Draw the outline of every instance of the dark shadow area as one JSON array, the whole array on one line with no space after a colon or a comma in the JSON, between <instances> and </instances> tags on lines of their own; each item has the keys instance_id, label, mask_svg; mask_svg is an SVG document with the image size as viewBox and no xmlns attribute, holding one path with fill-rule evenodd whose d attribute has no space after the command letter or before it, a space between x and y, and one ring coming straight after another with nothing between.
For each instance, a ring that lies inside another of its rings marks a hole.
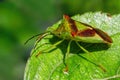
<instances>
[{"instance_id":1,"label":"dark shadow area","mask_svg":"<svg viewBox=\"0 0 120 80\"><path fill-rule=\"evenodd\" d=\"M86 43L80 42L78 43L88 51L91 53L92 52L106 50L109 48L109 45L104 43ZM40 56L40 54L43 54L50 53L56 49L58 48L62 51L63 57L63 62L66 66L65 59L67 50L68 44L70 40L64 40L63 42L58 45L54 48L47 52L45 51L41 51L43 52L39 54L39 52L36 56L35 54L36 57ZM85 52L80 48L78 46L75 41L72 41L71 45L70 46L70 53L75 54L76 54L80 57L93 64L97 66L98 67L99 67L101 66L95 63L80 55L80 54L84 54ZM50 43L41 44L41 45L34 49L36 50L43 46L43 45L52 44L53 45L57 42L61 40L62 40L62 39L56 36L52 36L54 37L50 38L49 39ZM48 38L44 38L44 39L48 39ZM50 49L52 46L49 48ZM104 72L104 67L103 70Z\"/></svg>"},{"instance_id":2,"label":"dark shadow area","mask_svg":"<svg viewBox=\"0 0 120 80\"><path fill-rule=\"evenodd\" d=\"M109 47L109 45L104 43L89 43L79 42L80 45L90 52L98 51L107 50ZM76 43L74 42L76 41L72 41L71 45L70 46L70 53L75 54L82 53L86 53L81 49L80 49ZM61 44L57 45L57 48L61 49L61 50L63 53L64 55L67 51L67 47L68 47L69 40L64 40ZM50 43L53 44L61 40L61 39L55 36L54 37L50 39ZM53 51L53 50L52 49L52 51Z\"/></svg>"}]
</instances>

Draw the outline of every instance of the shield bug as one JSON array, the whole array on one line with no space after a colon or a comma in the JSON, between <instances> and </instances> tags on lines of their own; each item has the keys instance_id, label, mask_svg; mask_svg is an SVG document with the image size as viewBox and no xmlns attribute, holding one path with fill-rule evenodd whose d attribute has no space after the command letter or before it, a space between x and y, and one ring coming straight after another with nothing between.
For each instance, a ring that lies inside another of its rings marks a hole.
<instances>
[{"instance_id":1,"label":"shield bug","mask_svg":"<svg viewBox=\"0 0 120 80\"><path fill-rule=\"evenodd\" d=\"M61 43L65 40L68 40L69 41L66 54L65 53L65 57L64 61L63 61L66 67L65 71L68 71L66 58L67 58L70 52L70 46L72 41L75 41L78 47L80 47L85 53L89 53L85 48L81 46L78 42L93 43L102 43L111 44L113 42L111 38L108 34L101 30L97 28L95 28L85 23L80 22L72 19L72 18L67 15L63 15L63 19L59 25L55 30L47 31L44 33L36 35L27 40L26 43L31 39L37 36L39 36L37 43L43 38L48 35L51 34L57 36L57 37L62 39L63 40L59 41L51 46L49 49L45 49L48 51L51 47L52 49L52 46L55 46ZM100 68L104 71L106 70L100 65L95 63L92 64L94 64ZM39 56L40 53L43 53L41 52L37 54L36 57Z\"/></svg>"}]
</instances>

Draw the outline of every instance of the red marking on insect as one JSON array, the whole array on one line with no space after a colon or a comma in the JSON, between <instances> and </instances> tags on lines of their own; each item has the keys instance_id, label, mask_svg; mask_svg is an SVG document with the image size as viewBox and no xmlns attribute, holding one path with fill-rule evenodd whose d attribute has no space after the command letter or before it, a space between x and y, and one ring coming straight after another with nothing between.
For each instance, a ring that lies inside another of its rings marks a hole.
<instances>
[{"instance_id":1,"label":"red marking on insect","mask_svg":"<svg viewBox=\"0 0 120 80\"><path fill-rule=\"evenodd\" d=\"M95 31L92 29L85 29L87 30L79 31L77 35L78 35L82 37L90 37L95 35Z\"/></svg>"},{"instance_id":2,"label":"red marking on insect","mask_svg":"<svg viewBox=\"0 0 120 80\"><path fill-rule=\"evenodd\" d=\"M112 39L111 38L108 34L101 30L96 28L94 28L91 26L87 24L80 22L82 24L92 28L95 32L96 33L106 42L109 43L113 43Z\"/></svg>"},{"instance_id":3,"label":"red marking on insect","mask_svg":"<svg viewBox=\"0 0 120 80\"><path fill-rule=\"evenodd\" d=\"M70 20L70 17L69 16L64 14L63 16L66 20Z\"/></svg>"},{"instance_id":4,"label":"red marking on insect","mask_svg":"<svg viewBox=\"0 0 120 80\"><path fill-rule=\"evenodd\" d=\"M71 34L73 37L77 34L75 32L71 32Z\"/></svg>"},{"instance_id":5,"label":"red marking on insect","mask_svg":"<svg viewBox=\"0 0 120 80\"><path fill-rule=\"evenodd\" d=\"M76 26L75 21L68 16L69 15L64 15L64 18L68 21L70 29L71 29L71 34L74 38L75 35L77 35L78 30Z\"/></svg>"}]
</instances>

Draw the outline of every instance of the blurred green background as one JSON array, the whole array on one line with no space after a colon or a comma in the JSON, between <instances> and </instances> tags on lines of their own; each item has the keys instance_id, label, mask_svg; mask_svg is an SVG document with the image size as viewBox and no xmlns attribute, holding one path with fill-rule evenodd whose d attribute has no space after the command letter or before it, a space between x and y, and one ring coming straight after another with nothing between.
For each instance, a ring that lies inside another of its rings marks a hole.
<instances>
[{"instance_id":1,"label":"blurred green background","mask_svg":"<svg viewBox=\"0 0 120 80\"><path fill-rule=\"evenodd\" d=\"M30 37L36 34L43 32L49 26L50 26L56 22L60 19L61 19L63 14L67 14L71 16L77 14L82 14L86 12L93 11L91 12L99 11L106 12L111 14L113 14L111 15L120 13L120 0L0 0L0 80L23 80L24 71L25 65L29 56L30 52L33 47L35 40L31 40L27 45L24 45L24 42Z\"/></svg>"}]
</instances>

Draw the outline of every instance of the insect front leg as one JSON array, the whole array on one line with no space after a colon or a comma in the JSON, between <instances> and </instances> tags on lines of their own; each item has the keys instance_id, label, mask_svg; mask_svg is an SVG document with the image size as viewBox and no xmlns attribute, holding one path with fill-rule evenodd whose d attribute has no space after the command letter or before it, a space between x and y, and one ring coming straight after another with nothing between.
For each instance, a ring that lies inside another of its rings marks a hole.
<instances>
[{"instance_id":1,"label":"insect front leg","mask_svg":"<svg viewBox=\"0 0 120 80\"><path fill-rule=\"evenodd\" d=\"M41 47L45 45L51 44L49 43L45 43L41 44L41 45L34 48L32 54L29 56L33 56L31 55L33 54Z\"/></svg>"},{"instance_id":2,"label":"insect front leg","mask_svg":"<svg viewBox=\"0 0 120 80\"><path fill-rule=\"evenodd\" d=\"M26 44L32 39L38 36L39 36L34 46L34 49L35 49L35 48L39 41L45 37L46 36L50 34L50 32L43 32L45 33L41 33L33 36L28 39L24 44ZM30 54L31 57L33 54ZM34 51L35 51L35 50L34 50Z\"/></svg>"},{"instance_id":3,"label":"insect front leg","mask_svg":"<svg viewBox=\"0 0 120 80\"><path fill-rule=\"evenodd\" d=\"M53 49L58 45L64 41L64 39L57 42L49 47L38 52L40 53L36 54L36 58L37 57L42 53L46 53Z\"/></svg>"}]
</instances>

